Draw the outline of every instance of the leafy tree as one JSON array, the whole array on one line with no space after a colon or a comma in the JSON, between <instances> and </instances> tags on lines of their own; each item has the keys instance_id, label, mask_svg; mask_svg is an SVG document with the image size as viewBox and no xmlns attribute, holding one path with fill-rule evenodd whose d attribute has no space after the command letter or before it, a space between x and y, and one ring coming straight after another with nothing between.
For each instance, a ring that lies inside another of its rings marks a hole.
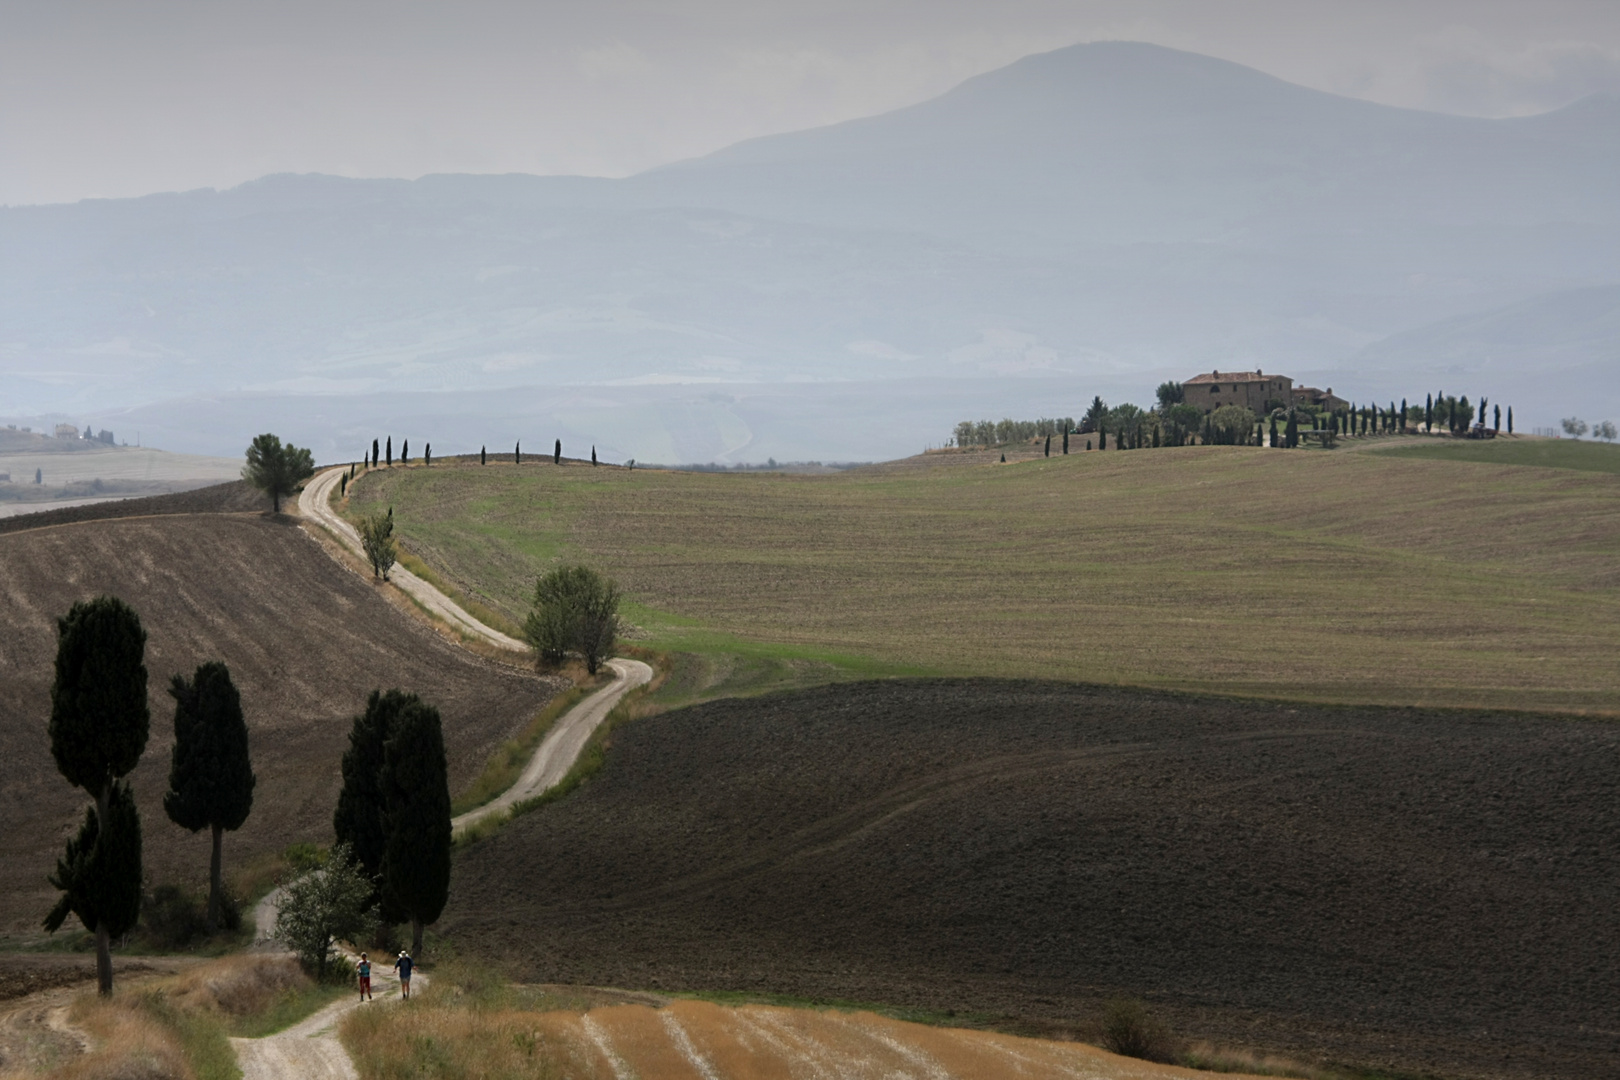
<instances>
[{"instance_id":1,"label":"leafy tree","mask_svg":"<svg viewBox=\"0 0 1620 1080\"><path fill-rule=\"evenodd\" d=\"M555 443L554 452L554 465L560 465L561 451L561 446L560 439L557 439Z\"/></svg>"},{"instance_id":2,"label":"leafy tree","mask_svg":"<svg viewBox=\"0 0 1620 1080\"><path fill-rule=\"evenodd\" d=\"M1185 401L1184 389L1181 383L1173 381L1167 381L1160 384L1156 391L1159 410L1162 415L1172 407Z\"/></svg>"},{"instance_id":3,"label":"leafy tree","mask_svg":"<svg viewBox=\"0 0 1620 1080\"><path fill-rule=\"evenodd\" d=\"M958 423L954 428L953 437L955 445L960 448L964 448L973 444L975 427L973 422L964 420Z\"/></svg>"},{"instance_id":4,"label":"leafy tree","mask_svg":"<svg viewBox=\"0 0 1620 1080\"><path fill-rule=\"evenodd\" d=\"M324 980L337 942L363 940L375 934L378 923L373 900L373 882L355 862L349 846L341 842L335 845L324 866L311 871L286 886L279 908L275 931L276 938L291 949Z\"/></svg>"},{"instance_id":5,"label":"leafy tree","mask_svg":"<svg viewBox=\"0 0 1620 1080\"><path fill-rule=\"evenodd\" d=\"M378 513L361 518L358 529L364 551L374 570L374 576L387 580L389 571L396 561L397 547L392 537L393 525L391 506L386 513Z\"/></svg>"},{"instance_id":6,"label":"leafy tree","mask_svg":"<svg viewBox=\"0 0 1620 1080\"><path fill-rule=\"evenodd\" d=\"M1586 422L1574 417L1561 419L1561 425L1564 432L1577 440L1587 433L1589 429Z\"/></svg>"},{"instance_id":7,"label":"leafy tree","mask_svg":"<svg viewBox=\"0 0 1620 1080\"><path fill-rule=\"evenodd\" d=\"M1224 405L1214 410L1208 418L1208 422L1212 441L1219 445L1239 445L1246 442L1255 428L1256 421L1253 412L1246 407L1231 405Z\"/></svg>"},{"instance_id":8,"label":"leafy tree","mask_svg":"<svg viewBox=\"0 0 1620 1080\"><path fill-rule=\"evenodd\" d=\"M169 787L162 802L169 820L194 833L206 827L211 829L210 890L205 919L210 931L218 928L224 898L221 873L223 832L239 830L251 810L256 779L251 765L248 736L238 692L224 663L216 661L200 664L191 680L175 673L168 691L176 701Z\"/></svg>"},{"instance_id":9,"label":"leafy tree","mask_svg":"<svg viewBox=\"0 0 1620 1080\"><path fill-rule=\"evenodd\" d=\"M52 881L65 894L46 918L45 928L53 933L71 911L96 937L98 981L103 996L112 993L110 939L128 931L138 918L141 892L140 837L138 817L126 785L119 793L117 781L135 768L148 740L147 670L144 664L145 633L137 614L119 598L104 596L76 603L58 624L59 638L48 725L52 754L63 777L95 799L94 818L88 815L76 841L71 841Z\"/></svg>"},{"instance_id":10,"label":"leafy tree","mask_svg":"<svg viewBox=\"0 0 1620 1080\"><path fill-rule=\"evenodd\" d=\"M1613 442L1617 436L1616 425L1611 421L1604 421L1593 425L1592 430L1593 437L1609 442Z\"/></svg>"},{"instance_id":11,"label":"leafy tree","mask_svg":"<svg viewBox=\"0 0 1620 1080\"><path fill-rule=\"evenodd\" d=\"M1082 429L1102 433L1105 429L1109 408L1099 396L1094 396L1093 400L1082 419Z\"/></svg>"},{"instance_id":12,"label":"leafy tree","mask_svg":"<svg viewBox=\"0 0 1620 1080\"><path fill-rule=\"evenodd\" d=\"M1165 427L1170 446L1184 446L1191 435L1197 431L1203 419L1203 413L1194 405L1183 403L1172 406L1167 413L1161 414L1161 421Z\"/></svg>"},{"instance_id":13,"label":"leafy tree","mask_svg":"<svg viewBox=\"0 0 1620 1080\"><path fill-rule=\"evenodd\" d=\"M279 513L280 499L295 492L303 481L313 475L314 469L310 451L290 444L283 445L277 435L266 433L255 437L246 453L246 463L242 472L243 478L272 498L274 512Z\"/></svg>"},{"instance_id":14,"label":"leafy tree","mask_svg":"<svg viewBox=\"0 0 1620 1080\"><path fill-rule=\"evenodd\" d=\"M595 674L604 658L611 652L618 629L617 610L620 598L616 583L583 566L559 567L537 581L534 605L524 627L525 636L544 662L559 663L568 651L578 651L585 660L590 673Z\"/></svg>"},{"instance_id":15,"label":"leafy tree","mask_svg":"<svg viewBox=\"0 0 1620 1080\"><path fill-rule=\"evenodd\" d=\"M436 921L447 902L450 873L451 806L441 720L437 709L413 698L400 710L384 747L384 759L379 780L384 808L385 836L380 875L384 917L398 916L412 924L413 956L421 952L423 926Z\"/></svg>"}]
</instances>

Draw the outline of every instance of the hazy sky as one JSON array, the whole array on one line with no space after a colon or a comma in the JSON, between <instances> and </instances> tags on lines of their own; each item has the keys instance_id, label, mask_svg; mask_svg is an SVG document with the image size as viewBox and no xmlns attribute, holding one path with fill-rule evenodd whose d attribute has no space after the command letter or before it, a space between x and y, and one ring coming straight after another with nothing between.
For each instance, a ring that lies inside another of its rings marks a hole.
<instances>
[{"instance_id":1,"label":"hazy sky","mask_svg":"<svg viewBox=\"0 0 1620 1080\"><path fill-rule=\"evenodd\" d=\"M616 0L349 2L342 0L0 0L0 203L54 202L239 183L275 171L409 177L443 171L622 174L711 150L746 137L876 113L933 96L969 76L1033 53L1093 39L1143 40L1228 58L1305 85L1398 105L1491 116L1543 111L1596 91L1620 92L1620 3L1615 0L1023 0L691 0L675 3Z\"/></svg>"}]
</instances>

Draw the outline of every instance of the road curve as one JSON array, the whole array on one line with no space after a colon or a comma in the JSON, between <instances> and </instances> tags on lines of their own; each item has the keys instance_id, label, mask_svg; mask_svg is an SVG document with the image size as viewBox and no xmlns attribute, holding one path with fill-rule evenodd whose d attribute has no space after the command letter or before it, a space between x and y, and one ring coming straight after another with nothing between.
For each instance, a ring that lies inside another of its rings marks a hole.
<instances>
[{"instance_id":1,"label":"road curve","mask_svg":"<svg viewBox=\"0 0 1620 1080\"><path fill-rule=\"evenodd\" d=\"M389 580L426 609L466 635L510 651L527 651L529 646L478 621L431 584L397 564L389 571ZM363 559L364 551L358 532L330 507L331 493L345 472L343 468L333 468L320 473L308 482L300 495L298 505L301 516L324 526L346 547Z\"/></svg>"},{"instance_id":2,"label":"road curve","mask_svg":"<svg viewBox=\"0 0 1620 1080\"><path fill-rule=\"evenodd\" d=\"M628 691L649 682L653 675L652 667L639 660L616 658L605 663L617 676L613 682L593 693L558 719L543 740L518 780L500 796L486 805L452 819L453 830L458 832L477 821L509 811L514 804L542 793L561 781L573 766L593 732Z\"/></svg>"}]
</instances>

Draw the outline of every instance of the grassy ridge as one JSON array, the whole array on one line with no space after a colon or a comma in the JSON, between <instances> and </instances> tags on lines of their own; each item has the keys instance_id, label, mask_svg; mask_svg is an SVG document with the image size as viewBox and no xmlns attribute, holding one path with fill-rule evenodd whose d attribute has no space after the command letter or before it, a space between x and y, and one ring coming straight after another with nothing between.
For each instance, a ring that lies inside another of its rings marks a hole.
<instances>
[{"instance_id":1,"label":"grassy ridge","mask_svg":"<svg viewBox=\"0 0 1620 1080\"><path fill-rule=\"evenodd\" d=\"M352 497L358 507L394 505L397 531L422 559L514 620L522 619L535 574L565 558L585 560L615 575L634 602L627 610L653 648L798 670L801 680L914 672L1040 676L1347 702L1620 711L1620 562L1611 539L1620 531L1620 479L1601 473L1468 465L1380 453L1301 454L1243 448L1200 447L1147 452L1078 454L995 466L952 459L819 476L678 473L512 464L381 471L365 477Z\"/></svg>"},{"instance_id":2,"label":"grassy ridge","mask_svg":"<svg viewBox=\"0 0 1620 1080\"><path fill-rule=\"evenodd\" d=\"M1426 440L1414 445L1399 445L1380 451L1411 458L1565 469L1620 474L1620 446L1560 439L1500 440Z\"/></svg>"}]
</instances>

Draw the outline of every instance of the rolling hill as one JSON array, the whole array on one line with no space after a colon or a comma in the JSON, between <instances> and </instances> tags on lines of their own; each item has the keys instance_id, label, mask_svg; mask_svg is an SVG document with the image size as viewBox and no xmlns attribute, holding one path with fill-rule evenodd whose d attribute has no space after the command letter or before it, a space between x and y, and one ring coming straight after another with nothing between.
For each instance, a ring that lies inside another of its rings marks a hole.
<instances>
[{"instance_id":1,"label":"rolling hill","mask_svg":"<svg viewBox=\"0 0 1620 1080\"><path fill-rule=\"evenodd\" d=\"M837 399L810 385L801 395L802 426L772 424L768 413L739 414L747 438L690 429L691 383L865 382L891 419L870 457L913 453L939 427L905 420L914 391L950 397L964 413L1013 376L1066 379L1068 403L1033 383L1007 410L1073 414L1093 391L1143 401L1159 378L1257 364L1381 398L1413 392L1401 379L1436 369L1545 420L1582 405L1620 413L1608 336L1573 341L1552 322L1518 319L1519 333L1481 316L1541 297L1620 282L1620 102L1597 97L1540 117L1484 120L1395 109L1307 90L1222 60L1118 41L1059 49L981 76L934 100L878 117L756 140L629 178L431 176L412 181L276 176L230 189L0 211L0 360L9 376L0 414L71 410L127 427L132 406L171 448L233 453L250 432L215 441L194 422L222 393L256 394L262 421L334 460L352 453L311 411L336 413L360 430L399 423L401 408L372 401L374 393L422 394L423 437L448 451L557 435L598 445L613 459L849 458L825 432L842 416ZM636 401L610 386L593 412L540 399L532 412L473 429L464 421L499 390L589 384L641 384ZM1398 365L1361 365L1360 351L1454 319L1474 319L1484 350L1434 353L1415 343Z\"/></svg>"},{"instance_id":2,"label":"rolling hill","mask_svg":"<svg viewBox=\"0 0 1620 1080\"><path fill-rule=\"evenodd\" d=\"M573 796L518 819L503 832L457 854L455 891L440 928L464 955L528 981L797 995L820 1000L888 1002L1039 1033L1094 1022L1101 1000L1118 992L1146 996L1184 1035L1412 1075L1506 1078L1612 1076L1620 1058L1609 1007L1620 991L1614 966L1597 961L1616 945L1620 733L1612 724L1520 715L1306 707L998 680L894 680L713 702L618 727L604 770Z\"/></svg>"},{"instance_id":3,"label":"rolling hill","mask_svg":"<svg viewBox=\"0 0 1620 1080\"><path fill-rule=\"evenodd\" d=\"M217 658L227 663L242 694L257 781L254 809L244 828L225 839L226 872L295 841L328 842L350 717L361 710L371 689L398 686L414 690L441 709L453 789L471 781L492 752L556 692L552 680L480 660L390 606L367 581L339 565L298 528L256 513L183 513L84 521L0 534L0 593L6 597L0 646L0 750L7 763L0 785L6 828L0 839L0 861L10 870L0 888L0 935L33 937L57 894L45 881L64 840L79 822L87 798L58 775L46 735L57 620L76 601L110 591L136 608L146 629L152 724L148 747L131 777L143 821L145 866L153 884L205 881L210 841L170 824L161 807L173 735L173 702L165 693L170 676ZM194 494L156 499L157 511L202 497ZM59 512L87 516L97 508Z\"/></svg>"}]
</instances>

